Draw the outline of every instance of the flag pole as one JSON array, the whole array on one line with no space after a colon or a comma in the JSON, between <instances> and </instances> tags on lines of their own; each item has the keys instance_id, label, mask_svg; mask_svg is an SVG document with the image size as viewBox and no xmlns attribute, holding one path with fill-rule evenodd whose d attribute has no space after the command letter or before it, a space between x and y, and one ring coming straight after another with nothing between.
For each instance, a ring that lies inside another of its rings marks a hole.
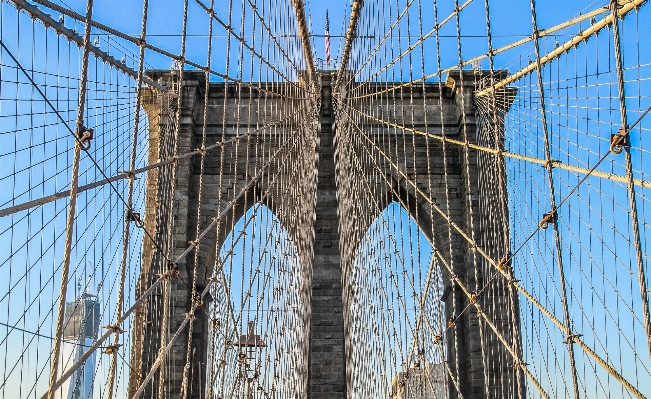
<instances>
[{"instance_id":1,"label":"flag pole","mask_svg":"<svg viewBox=\"0 0 651 399\"><path fill-rule=\"evenodd\" d=\"M326 70L330 70L330 39L329 26L329 22L328 9L326 9L326 15L325 32L324 37L325 35L325 46Z\"/></svg>"}]
</instances>

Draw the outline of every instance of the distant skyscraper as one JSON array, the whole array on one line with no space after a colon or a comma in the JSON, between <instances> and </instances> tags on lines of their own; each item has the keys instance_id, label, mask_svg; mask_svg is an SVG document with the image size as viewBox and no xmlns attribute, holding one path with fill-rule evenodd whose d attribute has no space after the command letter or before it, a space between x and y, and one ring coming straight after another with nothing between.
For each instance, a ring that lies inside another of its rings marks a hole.
<instances>
[{"instance_id":1,"label":"distant skyscraper","mask_svg":"<svg viewBox=\"0 0 651 399\"><path fill-rule=\"evenodd\" d=\"M417 367L411 368L408 373L400 373L392 378L392 392L391 399L409 399L413 398L424 399L443 399L447 398L445 370L443 364L426 364L423 368Z\"/></svg>"},{"instance_id":2,"label":"distant skyscraper","mask_svg":"<svg viewBox=\"0 0 651 399\"><path fill-rule=\"evenodd\" d=\"M65 325L60 363L60 375L66 372L88 349L94 343L100 321L100 306L95 295L84 293L74 301L66 303L65 320ZM93 394L94 374L94 369L96 365L96 353L95 351L77 371L71 376L57 393L56 398L61 399L91 399Z\"/></svg>"}]
</instances>

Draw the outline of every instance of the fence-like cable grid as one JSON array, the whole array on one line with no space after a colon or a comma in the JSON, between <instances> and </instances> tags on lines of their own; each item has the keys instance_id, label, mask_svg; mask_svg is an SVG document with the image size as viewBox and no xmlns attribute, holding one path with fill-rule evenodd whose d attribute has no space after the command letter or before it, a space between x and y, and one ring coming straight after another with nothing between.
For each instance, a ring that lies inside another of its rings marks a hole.
<instances>
[{"instance_id":1,"label":"fence-like cable grid","mask_svg":"<svg viewBox=\"0 0 651 399\"><path fill-rule=\"evenodd\" d=\"M180 17L168 26L176 43L147 36L158 15L146 0L141 3L140 34L124 33L90 1L77 10L63 2L11 0L1 2L0 111L3 166L0 230L7 244L0 255L2 316L0 323L1 390L6 397L60 397L72 393L102 397L303 397L309 388L310 306L318 173L320 78L304 3L278 0L221 3L183 0L170 7ZM336 126L336 170L345 331L346 385L349 397L648 397L651 372L648 257L649 152L647 142L651 61L648 57L649 11L642 0L585 3L583 11L554 19L542 14L545 2L532 1L508 11L530 21L531 37L504 43L505 9L483 0L447 1L352 1L333 88ZM201 45L193 35L201 24Z\"/></svg>"}]
</instances>

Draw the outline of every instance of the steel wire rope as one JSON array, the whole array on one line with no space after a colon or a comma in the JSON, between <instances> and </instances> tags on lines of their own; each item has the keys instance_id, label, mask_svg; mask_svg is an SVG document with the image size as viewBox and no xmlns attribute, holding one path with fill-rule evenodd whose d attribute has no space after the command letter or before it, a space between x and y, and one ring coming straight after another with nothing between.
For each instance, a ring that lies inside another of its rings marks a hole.
<instances>
[{"instance_id":1,"label":"steel wire rope","mask_svg":"<svg viewBox=\"0 0 651 399\"><path fill-rule=\"evenodd\" d=\"M559 51L558 49L541 58L547 62L551 60L564 52L569 51L574 45L579 43L585 38L597 33L600 30L612 23L612 18L606 17L595 26L588 29L575 36L561 47L563 50ZM505 85L507 81L518 79L533 70L533 63L517 73L512 75L501 83ZM452 71L458 69L458 66L454 66L423 77L417 81L425 81ZM499 49L494 50L494 54L498 53L528 42L534 38L527 38L526 41L521 40ZM636 8L644 6L644 1L632 0L626 6L626 12ZM577 17L576 22L577 23L597 15L607 12L603 7L594 11L595 14L590 17L585 16L581 17ZM471 65L475 62L486 58L490 55L486 54L464 62L463 67ZM392 91L412 85L417 82L407 82L396 85L387 90ZM565 27L564 23L553 28L539 32L541 36L547 33L552 33L556 31L556 28L561 29ZM378 92L374 92L366 95L369 96L378 94ZM497 88L498 84L491 87ZM485 90L486 92L491 90Z\"/></svg>"},{"instance_id":2,"label":"steel wire rope","mask_svg":"<svg viewBox=\"0 0 651 399\"><path fill-rule=\"evenodd\" d=\"M473 0L466 0L461 6L456 5L453 12L439 23L437 22L433 28L423 36L421 31L416 42L408 46L406 50L400 52L398 56L388 61L384 60L382 67L369 77L360 85L352 89L353 94L357 90L370 82L384 71L398 62L408 55L415 49L424 44L422 43L436 32L454 17L458 15L462 10L470 4ZM389 35L385 35L377 46L368 56L365 62L359 67L360 71L364 67L366 63L380 47ZM399 22L403 15L407 15L407 21L409 18L409 8L415 2L412 0L406 3L406 7L396 20L396 24ZM416 83L422 83L426 79L421 79L415 80L410 76L409 82ZM346 84L351 84L354 78L360 72L358 70ZM390 28L389 33L393 30L395 25ZM399 33L397 37L400 40L402 37ZM408 38L413 37L408 32ZM420 12L422 8L418 7L417 10ZM409 21L406 26L409 27ZM457 35L451 37L457 38ZM368 93L372 95L376 93Z\"/></svg>"},{"instance_id":3,"label":"steel wire rope","mask_svg":"<svg viewBox=\"0 0 651 399\"><path fill-rule=\"evenodd\" d=\"M21 70L30 81L34 87L44 99L49 106L50 106L62 123L67 129L75 140L76 144L81 148L82 144L80 136L74 133L54 106L45 95L20 64L19 62L0 39L0 44L19 67ZM135 212L128 205L117 189L114 186L106 174L91 154L85 148L86 155L106 180L113 191L117 194L118 198L122 201L130 212ZM145 234L150 238L154 245L157 245L152 236L144 229ZM75 194L77 191L75 186L75 188ZM83 93L83 90L79 91Z\"/></svg>"},{"instance_id":4,"label":"steel wire rope","mask_svg":"<svg viewBox=\"0 0 651 399\"><path fill-rule=\"evenodd\" d=\"M193 302L189 311L186 315L183 321L177 329L173 336L165 343L164 350L161 351L145 378L140 384L134 395L134 399L138 398L141 394L147 383L152 377L154 372L159 368L165 356L180 333L193 315L194 310L198 307L197 303ZM246 191L252 187L262 174L261 169L256 176L250 180L246 187L241 190L238 197L241 197ZM196 242L191 242L184 252L176 258L176 264L196 248ZM222 219L221 218L214 218L212 222L205 228L199 238L200 240L213 227L217 225L217 220ZM290 139L285 142L281 148L274 154L277 155L286 150L287 143L296 140ZM200 295L203 299L213 282L210 280ZM222 215L233 210L234 201L230 201L232 202L227 208L222 211ZM265 168L270 164L270 161L266 161ZM165 278L161 277L157 283Z\"/></svg>"},{"instance_id":5,"label":"steel wire rope","mask_svg":"<svg viewBox=\"0 0 651 399\"><path fill-rule=\"evenodd\" d=\"M459 318L470 306L471 305L467 305L463 311L459 314L455 315L455 318ZM454 324L449 324L448 326L448 330L449 329L454 327ZM470 296L470 294L466 289L465 292L466 293L469 298ZM453 277L457 280L459 279L457 277ZM450 271L452 274L451 270L452 269L449 269ZM496 329L495 332L497 333ZM405 206L404 204L403 206ZM447 267L449 268L449 266ZM460 284L460 281L459 282Z\"/></svg>"},{"instance_id":6,"label":"steel wire rope","mask_svg":"<svg viewBox=\"0 0 651 399\"><path fill-rule=\"evenodd\" d=\"M561 322L555 317L521 285L511 279L505 271L499 268L499 264L493 260L475 243L470 244L476 246L479 253L491 264L498 269L497 273L501 274L508 279L510 283L534 305L563 331L573 342L577 344L589 355L613 376L617 379L632 393L638 397L644 396L634 387L616 370L604 360L581 340L576 334L568 335ZM451 225L467 240L470 238L453 222L417 187L408 179L403 176L403 178L414 187L415 191L423 196L446 220ZM508 350L512 351L510 346L506 344L503 337L495 330L495 326L487 320L485 314L481 313L482 317L490 324L489 326L503 343ZM362 130L357 128L361 136L368 140L368 138ZM527 370L523 368L523 370L530 378L534 378ZM375 148L379 153L386 157L379 149ZM389 162L393 168L396 168L395 164ZM532 237L537 233L538 229L530 236ZM397 169L399 175L403 174ZM524 246L520 246L516 252ZM541 391L542 387L538 386ZM473 304L477 307L477 303Z\"/></svg>"},{"instance_id":7,"label":"steel wire rope","mask_svg":"<svg viewBox=\"0 0 651 399\"><path fill-rule=\"evenodd\" d=\"M153 51L178 62L185 65L186 64L199 70L206 70L205 66L187 59L182 55L177 55L134 37L125 34L117 30L103 24L91 20L92 27L102 30L110 34L132 43L138 46L144 45L146 49ZM85 17L69 9L56 4L48 0L35 0L35 2L76 20L85 24ZM220 78L253 89L257 89L253 86L247 86L240 80L231 77L226 74L210 69L209 72L213 75ZM264 89L256 88L268 93L276 95L278 93L270 92ZM28 4L22 0L15 0L17 2Z\"/></svg>"},{"instance_id":8,"label":"steel wire rope","mask_svg":"<svg viewBox=\"0 0 651 399\"><path fill-rule=\"evenodd\" d=\"M61 385L64 382L73 374L75 370L82 366L90 355L109 337L114 333L111 331L107 331L99 338L95 342L67 371L58 379L54 385L54 389L58 389ZM164 281L172 275L172 269L164 273L147 288L132 305L120 318L116 324L120 324L136 310ZM233 205L234 201L225 208L220 214L220 216L215 218L202 232L201 238L207 234L211 229L217 225L216 221L225 216ZM190 246L181 254L176 257L174 263L178 263L182 259L194 248L194 244L190 244ZM255 180L251 180L247 185L241 189L239 193L235 196L235 200L243 195L253 184ZM269 160L257 172L256 176L261 176L266 169L271 165ZM283 148L277 151L275 155L279 154ZM275 160L275 157L271 159Z\"/></svg>"},{"instance_id":9,"label":"steel wire rope","mask_svg":"<svg viewBox=\"0 0 651 399\"><path fill-rule=\"evenodd\" d=\"M400 202L402 206L404 209L408 209L410 207L406 204L402 203L401 199ZM366 184L367 191L371 189ZM397 193L394 194L399 198L399 194ZM391 235L389 235L389 238L391 238ZM366 179L362 179L365 181L366 181ZM391 241L394 242L396 241ZM413 329L412 332L413 334ZM354 154L353 152L352 154ZM413 284L412 285L413 287Z\"/></svg>"}]
</instances>

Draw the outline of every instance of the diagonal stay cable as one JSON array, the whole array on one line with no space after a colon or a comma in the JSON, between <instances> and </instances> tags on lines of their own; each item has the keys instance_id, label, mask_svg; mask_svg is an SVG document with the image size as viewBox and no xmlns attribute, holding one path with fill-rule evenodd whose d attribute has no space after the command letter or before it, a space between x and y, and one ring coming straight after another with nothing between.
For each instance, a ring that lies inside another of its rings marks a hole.
<instances>
[{"instance_id":1,"label":"diagonal stay cable","mask_svg":"<svg viewBox=\"0 0 651 399\"><path fill-rule=\"evenodd\" d=\"M462 291L469 300L469 304L458 314L454 314L454 323L449 322L445 331L452 329L456 323L467 310L473 305L477 308L478 317L483 317L487 323L513 358L516 366L522 369L539 391L543 397L549 399L548 395L534 376L527 368L525 363L519 357L516 352L506 341L492 322L481 309L476 302L476 296L466 287L459 277L455 274L450 265L441 254L439 250L435 250L435 254L446 268L450 274L452 279L458 284ZM385 156L385 154L370 140L353 120L344 112L350 120L355 128L372 145L374 150ZM371 151L366 145L361 144L365 152L372 157ZM375 161L373 161L375 168L381 170ZM430 265L430 271L434 264L434 260ZM446 218L449 224L455 224ZM408 358L411 359L411 351ZM388 163L393 164L390 159ZM414 348L412 345L412 352ZM398 169L400 175L401 173Z\"/></svg>"},{"instance_id":2,"label":"diagonal stay cable","mask_svg":"<svg viewBox=\"0 0 651 399\"><path fill-rule=\"evenodd\" d=\"M36 7L24 0L12 0L17 8L25 10L31 16L40 20L46 27L50 27L58 33L63 35L69 40L73 41L79 46L83 46L83 38L78 35L74 30L69 29L55 20L49 15L43 12ZM130 76L134 79L138 80L138 73L124 64L115 59L114 57L94 46L89 46L89 51L96 57L107 63L118 70ZM172 94L171 91L150 79L148 76L142 76L143 81L148 85L164 92Z\"/></svg>"},{"instance_id":3,"label":"diagonal stay cable","mask_svg":"<svg viewBox=\"0 0 651 399\"><path fill-rule=\"evenodd\" d=\"M211 18L216 21L232 36L239 42L257 58L284 79L298 89L302 90L303 88L293 82L281 71L267 60L253 48L250 44L246 42L244 34L241 36L236 33L232 26L229 25L216 15L216 13L207 6L200 0L194 0L207 14ZM285 59L292 67L294 71L298 72L298 69L287 55L285 51L275 39L276 38L272 36L278 48L285 58Z\"/></svg>"},{"instance_id":4,"label":"diagonal stay cable","mask_svg":"<svg viewBox=\"0 0 651 399\"><path fill-rule=\"evenodd\" d=\"M519 71L476 93L476 95L481 96L487 95L491 92L506 86L511 83L518 80L523 77L549 62L559 57L582 42L586 41L590 37L599 33L603 29L612 25L615 20L612 14L608 14L607 16L572 38L544 56L540 57L540 61L533 62ZM622 18L631 11L635 11L646 4L648 0L630 0L622 6L618 13L619 17Z\"/></svg>"},{"instance_id":5,"label":"diagonal stay cable","mask_svg":"<svg viewBox=\"0 0 651 399\"><path fill-rule=\"evenodd\" d=\"M281 97L290 98L279 93L265 89L261 87L244 82L242 79L233 78L227 74L210 69L203 65L185 58L185 57L165 50L151 44L140 38L134 37L96 21L90 21L91 26L104 31L138 46L142 45L146 48L150 50L198 69L209 73L226 81L232 82L244 87L265 93L275 97ZM86 23L86 18L72 10L61 6L48 0L33 0L37 3L83 23ZM22 6L30 4L23 0L10 0ZM307 98L294 98L303 100ZM38 14L36 17L41 18Z\"/></svg>"},{"instance_id":6,"label":"diagonal stay cable","mask_svg":"<svg viewBox=\"0 0 651 399\"><path fill-rule=\"evenodd\" d=\"M383 90L357 96L350 96L349 99L358 99L376 96L376 95L398 90L404 87L408 87L418 83L423 82L436 77L441 76L454 70L458 70L475 62L488 58L491 55L487 53L465 61L460 65L456 65L413 80L409 81L387 88ZM547 36L553 33L591 18L609 11L606 7L601 7L590 12L577 17L550 28L539 31L539 37ZM494 50L492 54L495 55L506 51L527 43L533 40L531 36ZM579 41L587 39L580 34L576 36L581 38ZM643 0L637 7L642 6ZM566 51L573 46L569 46ZM596 33L591 31L590 34Z\"/></svg>"},{"instance_id":7,"label":"diagonal stay cable","mask_svg":"<svg viewBox=\"0 0 651 399\"><path fill-rule=\"evenodd\" d=\"M424 316L427 320L428 318L424 313L424 306L429 290L430 279L436 263L436 254L442 258L439 250L435 249L428 269L426 286L423 292L423 296L420 302L421 308L416 327L416 333L412 330L412 336L416 337ZM409 208L409 205L405 203L386 176L382 176L385 183L396 198L401 207L405 209ZM367 193L370 194L371 201L375 207L377 213L381 212L378 202L373 197L372 190L367 179L362 179ZM363 143L359 143L370 158L376 170L381 170L380 166L376 162L368 148ZM354 151L349 151L353 156L352 158L358 169L362 169L360 156ZM414 340L408 355L406 364L410 364L413 353L416 348L416 340ZM453 377L452 381L460 398L463 398L462 392ZM389 240L396 248L397 244L395 238L390 236ZM460 312L457 316L455 320L459 320L464 312ZM415 291L414 283L407 277L414 291ZM382 218L383 223L387 229L386 221ZM404 263L400 258L400 262L404 269ZM448 331L453 328L449 326L445 331ZM429 328L431 329L430 323L426 320ZM448 369L447 363L444 363Z\"/></svg>"},{"instance_id":8,"label":"diagonal stay cable","mask_svg":"<svg viewBox=\"0 0 651 399\"><path fill-rule=\"evenodd\" d=\"M293 141L297 142L294 137L290 137L275 153L272 159L267 161L258 172L240 192L237 196L230 201L228 206L222 211L218 217L213 218L211 223L205 228L196 241L191 242L184 252L176 259L175 264L186 256L197 246L200 241L212 228L216 226L221 219L236 205L237 200L243 196L245 192L254 187L261 178L265 169L271 165L272 161L277 160L277 156L281 153L287 150L288 144ZM173 336L169 340L166 346L162 348L144 380L140 384L138 389L134 394L132 399L139 398L146 386L160 366L166 355L172 347L176 339L190 321L199 305L198 301L193 301L189 310L185 315L185 317ZM209 292L216 279L210 279L199 296L202 300ZM263 196L264 199L270 191L268 189ZM225 279L223 272L223 268L219 268L222 273L222 278Z\"/></svg>"},{"instance_id":9,"label":"diagonal stay cable","mask_svg":"<svg viewBox=\"0 0 651 399\"><path fill-rule=\"evenodd\" d=\"M239 134L223 142L219 141L203 149L198 149L180 155L169 157L168 159L155 163L130 171L123 171L118 175L84 185L78 188L78 192L83 192L92 189L117 181L129 178L129 176L136 176L143 173L175 162L182 159L186 159L200 154L204 151L207 152L217 148L220 148L228 144L235 143L240 139L256 135L262 131L282 124L306 109L308 105L298 111L280 120L266 124L261 127L245 133ZM60 192L46 196L20 204L6 208L0 209L0 217L7 216L34 207L68 197L68 191L60 191Z\"/></svg>"},{"instance_id":10,"label":"diagonal stay cable","mask_svg":"<svg viewBox=\"0 0 651 399\"><path fill-rule=\"evenodd\" d=\"M155 281L112 326L107 326L108 330L99 338L95 342L74 364L64 372L53 385L53 389L56 390L72 376L77 369L84 365L86 361L95 351L101 347L104 341L114 334L114 330L119 329L121 324L168 278L174 276L174 270L170 268ZM222 219L227 216L240 198L257 183L266 170L276 158L279 153L284 150L287 144L291 140L288 140L283 147L278 150L270 160L263 164L256 174L239 192L220 213L204 230L200 236L200 240ZM197 244L193 243L180 255L176 258L174 262L168 261L170 265L176 264L186 257ZM209 283L201 295L204 296L210 287ZM40 398L47 399L47 392Z\"/></svg>"},{"instance_id":11,"label":"diagonal stay cable","mask_svg":"<svg viewBox=\"0 0 651 399\"><path fill-rule=\"evenodd\" d=\"M615 378L630 392L640 399L645 397L626 379L606 361L587 345L575 334L569 334L564 324L546 308L524 287L514 280L506 269L507 257L498 262L488 255L488 253L468 236L463 230L446 215L440 207L433 201L410 179L399 168L364 132L350 116L345 111L344 114L352 123L363 138L371 143L376 151L387 160L388 164L420 195L427 201L429 205L433 208L472 246L476 248L477 252L501 274L522 294L562 331L567 335L567 339L571 340L579 346L608 372ZM641 118L635 122L638 123Z\"/></svg>"},{"instance_id":12,"label":"diagonal stay cable","mask_svg":"<svg viewBox=\"0 0 651 399\"><path fill-rule=\"evenodd\" d=\"M357 27L361 14L361 10L364 4L364 0L354 0L352 4L348 30L346 34L346 38L341 58L340 68L337 73L335 81L334 88L338 88L342 79L349 60L353 45L353 41L356 37Z\"/></svg>"},{"instance_id":13,"label":"diagonal stay cable","mask_svg":"<svg viewBox=\"0 0 651 399\"><path fill-rule=\"evenodd\" d=\"M409 46L401 53L393 59L386 63L361 84L351 89L351 92L355 92L363 87L368 85L372 82L385 71L397 63L403 58L409 54L431 36L438 31L440 31L443 26L470 4L474 0L467 0L467 1L455 8L450 15L431 29L428 33L417 38L418 40ZM394 24L388 31L373 51L369 54L364 62L357 70L357 72L351 77L347 83L348 84L352 83L355 76L359 75L363 68L371 61L373 56L379 51L382 45L391 34L392 30L402 17L408 10L411 3L408 4L402 14L398 16ZM412 82L417 83L418 79ZM454 67L456 70L457 66Z\"/></svg>"},{"instance_id":14,"label":"diagonal stay cable","mask_svg":"<svg viewBox=\"0 0 651 399\"><path fill-rule=\"evenodd\" d=\"M86 147L82 145L81 141L60 114L54 105L48 99L45 94L27 72L20 62L6 46L0 38L0 44L13 60L19 68L53 111L62 122L65 127L78 145L85 151L87 156L91 161L124 205L128 212L134 215L134 209L130 206L127 203L117 188L113 185L113 181L108 176L91 154ZM162 249L143 225L142 230L152 242L157 249L161 252L167 261L169 260Z\"/></svg>"},{"instance_id":15,"label":"diagonal stay cable","mask_svg":"<svg viewBox=\"0 0 651 399\"><path fill-rule=\"evenodd\" d=\"M503 156L539 164L546 165L547 161L543 159L496 149L471 143L466 144L465 142L422 131L402 125L383 120L363 112L344 103L344 105L353 111L369 119L386 125L391 127L415 134L425 136L432 139L462 147L467 145L469 148L489 153L494 155ZM626 176L602 172L585 168L562 163L559 161L553 161L554 167L584 174L589 174L598 177L603 178L622 183L626 183ZM635 185L647 188L651 188L651 182L640 179L634 179Z\"/></svg>"},{"instance_id":16,"label":"diagonal stay cable","mask_svg":"<svg viewBox=\"0 0 651 399\"><path fill-rule=\"evenodd\" d=\"M579 181L558 204L555 208L550 211L550 214L554 214L559 210L562 205L566 203L569 199L578 189L593 173L596 169L612 152L609 150L608 152L604 153L600 159L587 172ZM538 231L542 229L541 223L537 228L532 231L532 232L511 255L506 258L507 263L511 261L515 256L535 235ZM649 106L627 130L621 135L619 140L623 140L623 137L628 135L633 128L643 119L645 115L651 111L651 106Z\"/></svg>"}]
</instances>

